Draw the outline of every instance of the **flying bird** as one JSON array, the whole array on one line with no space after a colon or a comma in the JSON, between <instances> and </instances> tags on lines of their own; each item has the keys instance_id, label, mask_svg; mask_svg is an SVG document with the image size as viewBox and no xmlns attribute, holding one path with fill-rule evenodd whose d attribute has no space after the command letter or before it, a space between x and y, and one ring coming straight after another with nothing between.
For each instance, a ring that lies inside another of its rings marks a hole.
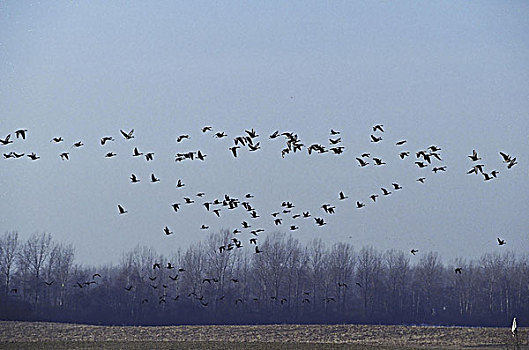
<instances>
[{"instance_id":1,"label":"flying bird","mask_svg":"<svg viewBox=\"0 0 529 350\"><path fill-rule=\"evenodd\" d=\"M500 245L505 245L506 243L506 241L502 239L501 240L498 236L497 240L499 245L502 246Z\"/></svg>"},{"instance_id":2,"label":"flying bird","mask_svg":"<svg viewBox=\"0 0 529 350\"><path fill-rule=\"evenodd\" d=\"M169 226L165 226L163 230L166 235L169 235L173 233L168 227Z\"/></svg>"},{"instance_id":3,"label":"flying bird","mask_svg":"<svg viewBox=\"0 0 529 350\"><path fill-rule=\"evenodd\" d=\"M383 127L383 125L381 124L378 124L374 125L372 129L373 129L373 132L376 132L378 129L380 132L384 132Z\"/></svg>"},{"instance_id":4,"label":"flying bird","mask_svg":"<svg viewBox=\"0 0 529 350\"><path fill-rule=\"evenodd\" d=\"M133 156L136 157L143 155L143 153L139 151L137 147L135 147L133 151Z\"/></svg>"},{"instance_id":5,"label":"flying bird","mask_svg":"<svg viewBox=\"0 0 529 350\"><path fill-rule=\"evenodd\" d=\"M12 143L14 142L10 140L11 134L9 134L4 138L6 139L0 139L0 143L3 145L7 145L11 143Z\"/></svg>"},{"instance_id":6,"label":"flying bird","mask_svg":"<svg viewBox=\"0 0 529 350\"><path fill-rule=\"evenodd\" d=\"M473 150L472 154L468 156L472 161L477 161L482 159L478 156L478 155L476 151L477 150Z\"/></svg>"},{"instance_id":7,"label":"flying bird","mask_svg":"<svg viewBox=\"0 0 529 350\"><path fill-rule=\"evenodd\" d=\"M411 249L410 253L414 255L419 251L416 249Z\"/></svg>"},{"instance_id":8,"label":"flying bird","mask_svg":"<svg viewBox=\"0 0 529 350\"><path fill-rule=\"evenodd\" d=\"M128 133L124 132L126 131L120 130L120 132L126 140L130 140L130 139L134 138L133 132L134 134L134 129L133 129Z\"/></svg>"},{"instance_id":9,"label":"flying bird","mask_svg":"<svg viewBox=\"0 0 529 350\"><path fill-rule=\"evenodd\" d=\"M140 181L135 174L131 174L131 175L130 179L132 183L135 183L140 182Z\"/></svg>"},{"instance_id":10,"label":"flying bird","mask_svg":"<svg viewBox=\"0 0 529 350\"><path fill-rule=\"evenodd\" d=\"M128 211L125 210L122 206L118 204L117 207L118 205L119 214L124 214L128 212Z\"/></svg>"},{"instance_id":11,"label":"flying bird","mask_svg":"<svg viewBox=\"0 0 529 350\"><path fill-rule=\"evenodd\" d=\"M55 137L51 139L50 142L52 142L59 143L63 141L63 138L61 137Z\"/></svg>"},{"instance_id":12,"label":"flying bird","mask_svg":"<svg viewBox=\"0 0 529 350\"><path fill-rule=\"evenodd\" d=\"M114 141L113 137L106 136L100 139L100 141L101 145L103 146L105 145L107 141Z\"/></svg>"},{"instance_id":13,"label":"flying bird","mask_svg":"<svg viewBox=\"0 0 529 350\"><path fill-rule=\"evenodd\" d=\"M23 139L27 138L26 137L26 135L27 129L20 129L15 131L15 135L17 139L21 137Z\"/></svg>"},{"instance_id":14,"label":"flying bird","mask_svg":"<svg viewBox=\"0 0 529 350\"><path fill-rule=\"evenodd\" d=\"M157 179L154 173L152 173L151 176L151 182L154 183L159 182L160 180L158 177Z\"/></svg>"}]
</instances>

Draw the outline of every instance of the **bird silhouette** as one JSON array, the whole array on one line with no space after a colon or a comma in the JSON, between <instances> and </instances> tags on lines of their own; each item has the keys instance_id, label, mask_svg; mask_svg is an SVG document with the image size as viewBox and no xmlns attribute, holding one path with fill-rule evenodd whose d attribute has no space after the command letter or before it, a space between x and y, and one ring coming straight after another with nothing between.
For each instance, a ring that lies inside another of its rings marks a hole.
<instances>
[{"instance_id":1,"label":"bird silhouette","mask_svg":"<svg viewBox=\"0 0 529 350\"><path fill-rule=\"evenodd\" d=\"M460 267L458 267L454 269L455 273L458 274L462 274L462 268Z\"/></svg>"},{"instance_id":2,"label":"bird silhouette","mask_svg":"<svg viewBox=\"0 0 529 350\"><path fill-rule=\"evenodd\" d=\"M468 156L472 161L477 161L482 159L478 156L478 155L476 151L477 150L473 150L472 154Z\"/></svg>"},{"instance_id":3,"label":"bird silhouette","mask_svg":"<svg viewBox=\"0 0 529 350\"><path fill-rule=\"evenodd\" d=\"M380 137L376 137L375 135L370 135L371 139L371 142L376 143L377 143L382 140L382 139L381 135Z\"/></svg>"},{"instance_id":4,"label":"bird silhouette","mask_svg":"<svg viewBox=\"0 0 529 350\"><path fill-rule=\"evenodd\" d=\"M19 129L15 131L15 135L17 139L19 138L26 139L26 137L27 129Z\"/></svg>"},{"instance_id":5,"label":"bird silhouette","mask_svg":"<svg viewBox=\"0 0 529 350\"><path fill-rule=\"evenodd\" d=\"M212 130L212 127L210 126L206 126L204 127L200 130L204 133L205 133Z\"/></svg>"},{"instance_id":6,"label":"bird silhouette","mask_svg":"<svg viewBox=\"0 0 529 350\"><path fill-rule=\"evenodd\" d=\"M369 163L365 161L361 158L356 157L358 158L355 159L359 162L359 166L362 167L364 167L368 165Z\"/></svg>"},{"instance_id":7,"label":"bird silhouette","mask_svg":"<svg viewBox=\"0 0 529 350\"><path fill-rule=\"evenodd\" d=\"M340 192L339 195L339 200L344 200L348 198L343 192Z\"/></svg>"},{"instance_id":8,"label":"bird silhouette","mask_svg":"<svg viewBox=\"0 0 529 350\"><path fill-rule=\"evenodd\" d=\"M143 153L139 151L137 147L135 147L133 151L133 155L131 156L136 157L143 155Z\"/></svg>"},{"instance_id":9,"label":"bird silhouette","mask_svg":"<svg viewBox=\"0 0 529 350\"><path fill-rule=\"evenodd\" d=\"M378 130L381 132L384 132L383 127L383 125L381 124L378 124L374 125L372 129L374 133L375 132Z\"/></svg>"},{"instance_id":10,"label":"bird silhouette","mask_svg":"<svg viewBox=\"0 0 529 350\"><path fill-rule=\"evenodd\" d=\"M359 209L364 207L365 205L364 203L357 201L356 203L356 207Z\"/></svg>"},{"instance_id":11,"label":"bird silhouette","mask_svg":"<svg viewBox=\"0 0 529 350\"><path fill-rule=\"evenodd\" d=\"M69 154L68 152L64 152L60 154L61 161L62 160L69 160Z\"/></svg>"},{"instance_id":12,"label":"bird silhouette","mask_svg":"<svg viewBox=\"0 0 529 350\"><path fill-rule=\"evenodd\" d=\"M113 137L105 136L106 137L102 137L100 140L101 145L103 146L107 143L106 142L110 141L114 141L114 138Z\"/></svg>"},{"instance_id":13,"label":"bird silhouette","mask_svg":"<svg viewBox=\"0 0 529 350\"><path fill-rule=\"evenodd\" d=\"M155 183L160 181L160 180L158 177L157 179L154 173L152 173L151 176L151 183Z\"/></svg>"},{"instance_id":14,"label":"bird silhouette","mask_svg":"<svg viewBox=\"0 0 529 350\"><path fill-rule=\"evenodd\" d=\"M386 196L391 194L391 192L384 188L381 188L381 191L384 193L382 194Z\"/></svg>"},{"instance_id":15,"label":"bird silhouette","mask_svg":"<svg viewBox=\"0 0 529 350\"><path fill-rule=\"evenodd\" d=\"M74 143L72 147L74 147L78 148L84 146L84 143L81 141L77 141L79 142Z\"/></svg>"},{"instance_id":16,"label":"bird silhouette","mask_svg":"<svg viewBox=\"0 0 529 350\"><path fill-rule=\"evenodd\" d=\"M106 153L105 157L107 158L111 158L117 155L117 154L113 152L110 152Z\"/></svg>"},{"instance_id":17,"label":"bird silhouette","mask_svg":"<svg viewBox=\"0 0 529 350\"><path fill-rule=\"evenodd\" d=\"M497 240L499 245L502 246L500 245L505 245L506 243L506 241L502 239L501 240L498 236Z\"/></svg>"},{"instance_id":18,"label":"bird silhouette","mask_svg":"<svg viewBox=\"0 0 529 350\"><path fill-rule=\"evenodd\" d=\"M128 211L125 210L122 206L118 204L119 215L120 214L124 214L128 212Z\"/></svg>"},{"instance_id":19,"label":"bird silhouette","mask_svg":"<svg viewBox=\"0 0 529 350\"><path fill-rule=\"evenodd\" d=\"M263 252L261 249L260 251L257 245L255 247L255 253L257 254Z\"/></svg>"},{"instance_id":20,"label":"bird silhouette","mask_svg":"<svg viewBox=\"0 0 529 350\"><path fill-rule=\"evenodd\" d=\"M126 140L130 140L130 139L134 138L133 132L134 134L134 129L133 129L128 133L124 132L126 131L120 130L120 132Z\"/></svg>"},{"instance_id":21,"label":"bird silhouette","mask_svg":"<svg viewBox=\"0 0 529 350\"><path fill-rule=\"evenodd\" d=\"M169 226L165 226L163 231L164 231L165 234L168 235L172 234L174 232L170 231L171 230L167 227Z\"/></svg>"},{"instance_id":22,"label":"bird silhouette","mask_svg":"<svg viewBox=\"0 0 529 350\"><path fill-rule=\"evenodd\" d=\"M7 145L14 142L11 139L10 141L11 134L9 134L4 138L6 139L0 139L0 144L5 145Z\"/></svg>"},{"instance_id":23,"label":"bird silhouette","mask_svg":"<svg viewBox=\"0 0 529 350\"><path fill-rule=\"evenodd\" d=\"M32 160L34 161L39 159L41 158L34 153L30 153L32 154L28 154L27 157L28 157Z\"/></svg>"},{"instance_id":24,"label":"bird silhouette","mask_svg":"<svg viewBox=\"0 0 529 350\"><path fill-rule=\"evenodd\" d=\"M426 179L425 177L421 177L416 180L417 182L424 183Z\"/></svg>"},{"instance_id":25,"label":"bird silhouette","mask_svg":"<svg viewBox=\"0 0 529 350\"><path fill-rule=\"evenodd\" d=\"M416 249L411 249L410 252L413 256L414 255L419 251Z\"/></svg>"},{"instance_id":26,"label":"bird silhouette","mask_svg":"<svg viewBox=\"0 0 529 350\"><path fill-rule=\"evenodd\" d=\"M404 144L408 141L406 140L402 140L395 143L397 144L395 145L399 146Z\"/></svg>"},{"instance_id":27,"label":"bird silhouette","mask_svg":"<svg viewBox=\"0 0 529 350\"><path fill-rule=\"evenodd\" d=\"M135 183L140 182L140 181L135 174L131 174L131 175L130 179L132 183Z\"/></svg>"},{"instance_id":28,"label":"bird silhouette","mask_svg":"<svg viewBox=\"0 0 529 350\"><path fill-rule=\"evenodd\" d=\"M60 142L64 141L62 137L55 137L51 139L50 142L60 143Z\"/></svg>"},{"instance_id":29,"label":"bird silhouette","mask_svg":"<svg viewBox=\"0 0 529 350\"><path fill-rule=\"evenodd\" d=\"M146 159L146 161L152 161L153 159L153 157L154 153L152 152L148 152L150 153L147 153L144 155Z\"/></svg>"},{"instance_id":30,"label":"bird silhouette","mask_svg":"<svg viewBox=\"0 0 529 350\"><path fill-rule=\"evenodd\" d=\"M395 190L399 190L403 188L397 183L392 183L392 187L393 186Z\"/></svg>"}]
</instances>

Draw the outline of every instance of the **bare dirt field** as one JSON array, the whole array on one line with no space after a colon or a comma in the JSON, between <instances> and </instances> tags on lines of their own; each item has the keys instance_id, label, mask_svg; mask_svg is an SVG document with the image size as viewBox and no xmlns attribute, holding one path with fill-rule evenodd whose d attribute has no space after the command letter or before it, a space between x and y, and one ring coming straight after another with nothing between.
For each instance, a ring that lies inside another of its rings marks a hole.
<instances>
[{"instance_id":1,"label":"bare dirt field","mask_svg":"<svg viewBox=\"0 0 529 350\"><path fill-rule=\"evenodd\" d=\"M22 322L0 321L0 349L125 349L129 350L142 349L323 349L356 349L360 350L387 349L515 349L515 344L508 328L421 327L409 326L347 325L272 325L250 326L171 326L149 327L115 326L100 326L37 322ZM529 349L529 328L520 328L518 336L519 349Z\"/></svg>"}]
</instances>

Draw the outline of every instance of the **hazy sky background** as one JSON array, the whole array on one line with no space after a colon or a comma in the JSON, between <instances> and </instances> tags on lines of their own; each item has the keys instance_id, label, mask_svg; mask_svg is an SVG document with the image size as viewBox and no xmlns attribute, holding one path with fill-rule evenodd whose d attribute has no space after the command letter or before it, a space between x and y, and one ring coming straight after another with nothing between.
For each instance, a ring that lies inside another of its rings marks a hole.
<instances>
[{"instance_id":1,"label":"hazy sky background","mask_svg":"<svg viewBox=\"0 0 529 350\"><path fill-rule=\"evenodd\" d=\"M305 242L320 236L330 243L342 241L384 249L435 251L447 262L456 257L478 258L482 253L511 249L522 255L529 252L528 150L529 112L529 3L525 1L342 1L325 2L295 1L239 2L162 1L152 2L65 1L53 2L1 1L0 10L0 139L11 133L15 143L0 147L0 152L36 152L42 159L0 159L0 232L17 230L23 239L37 231L51 232L56 241L75 244L78 262L90 264L118 262L120 254L139 244L151 246L162 254L196 243L212 231L239 228L242 219L265 231L258 239L277 229L289 233L291 223L301 228L291 234ZM328 147L330 128L341 131L343 155L295 153L281 159L285 138L268 140L274 130L296 132L304 144L320 143ZM253 221L243 209L221 211L221 219L204 209L201 203L228 195L242 199L247 192L256 196L250 201L261 217ZM445 173L415 167L415 152L431 145L440 146ZM313 217L325 217L326 227L316 227L313 219L292 219L286 214L282 225L275 228L271 214L287 199L296 206L291 214L309 210ZM234 138L252 127L258 132L262 150L253 153L243 149L236 160L229 152ZM498 178L484 183L482 176L465 174L473 165L467 156L476 148L487 171L499 170ZM385 160L387 166L359 168L355 158L366 151ZM199 150L208 155L205 161L174 162L175 153ZM403 189L372 203L368 196L390 186L397 181ZM384 125L383 142L370 143L371 127L379 122ZM230 136L220 140L199 131L206 124ZM507 171L498 151L517 157L518 165ZM131 156L135 145L143 152L156 152L153 162ZM135 128L135 139L126 142L118 131ZM325 215L320 207L325 202L336 206L336 215ZM14 139L15 129L28 128L26 141ZM111 135L117 140L101 147L99 138ZM132 185L128 178L133 172L143 181ZM153 185L148 180L153 171L162 181ZM248 249L249 229L239 236ZM400 161L398 153L408 149L412 156ZM70 161L61 161L58 154L70 151ZM166 224L176 233L167 237L162 231ZM182 202L181 210L174 214L171 203ZM176 143L179 134L189 134L191 139ZM184 196L197 200L193 205L183 205ZM59 135L66 141L57 145L49 141ZM118 202L130 212L118 216ZM505 238L507 245L499 248L495 237ZM343 191L350 199L338 201L338 192ZM71 144L80 140L86 145L76 150ZM175 183L181 178L186 186L177 190ZM110 150L118 154L112 159L103 157ZM415 182L420 175L427 178L425 185ZM394 146L401 138L409 141L404 146ZM206 192L204 199L194 197L197 192ZM367 206L356 210L357 199ZM203 224L210 225L208 231L198 229Z\"/></svg>"}]
</instances>

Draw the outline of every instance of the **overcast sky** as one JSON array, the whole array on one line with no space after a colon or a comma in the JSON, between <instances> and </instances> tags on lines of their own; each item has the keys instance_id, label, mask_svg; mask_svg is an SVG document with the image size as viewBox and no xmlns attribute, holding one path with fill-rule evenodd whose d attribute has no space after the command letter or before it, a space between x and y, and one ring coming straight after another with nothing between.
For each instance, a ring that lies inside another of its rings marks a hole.
<instances>
[{"instance_id":1,"label":"overcast sky","mask_svg":"<svg viewBox=\"0 0 529 350\"><path fill-rule=\"evenodd\" d=\"M510 249L521 255L529 252L528 150L529 112L529 3L525 1L335 1L331 2L289 1L246 2L154 1L61 1L55 2L1 1L0 10L0 139L11 133L12 144L0 145L1 154L36 152L40 160L0 158L0 232L17 230L23 240L35 232L51 232L56 241L75 244L78 262L90 264L118 262L120 254L139 244L151 246L164 254L200 241L210 232L241 227L241 220L249 221L253 229L264 228L258 239L277 229L307 242L318 236L329 242L351 242L358 248L369 244L379 249L437 251L446 262L456 257L477 258L484 253ZM272 140L268 136L276 130L296 133L305 147L317 142L329 148L330 129L340 130L344 154L307 154L307 149L281 157L285 136ZM261 217L254 219L242 208L232 210L222 207L220 219L201 205L227 194L244 202L247 192L256 196L249 201ZM236 159L230 151L234 138L253 128L258 132L261 149L253 153L242 147ZM436 144L442 160L419 170L415 152ZM175 162L175 153L200 150L207 159ZM290 214L281 213L282 225L275 227L271 213L282 210L281 203L290 200L295 206ZM483 175L467 175L467 171L479 162L487 173L498 170L498 177L486 182ZM518 164L507 170L499 151L517 158ZM132 156L134 146L142 152L155 152L154 161ZM371 153L368 166L361 168L355 158L366 152ZM383 197L380 187L391 189L393 181L404 187ZM336 206L336 214L327 214L319 207L326 203ZM26 140L15 139L14 130L28 129ZM119 132L134 128L134 138L126 141ZM249 229L238 235L248 250ZM468 157L474 148L482 160L473 163ZM113 136L116 141L100 146L102 136ZM325 218L326 226L316 227L313 217ZM388 164L374 167L372 157L379 157ZM303 211L312 213L309 219L291 217ZM384 133L372 131L374 124L384 124ZM222 130L229 136L218 140L212 134ZM432 173L433 166L446 166L446 172ZM49 140L60 135L65 140L57 145ZM170 206L176 202L183 203L176 214ZM190 137L177 144L177 136L188 133ZM175 233L167 237L162 230L166 225ZM499 247L495 238L505 238L507 245ZM384 138L378 143L371 142L370 134ZM70 160L60 160L61 152L69 152ZM213 126L212 132L201 133L202 126ZM410 151L410 157L400 160L401 151ZM142 180L132 185L131 172ZM129 212L119 216L118 203ZM150 184L151 172L161 181ZM184 188L175 188L178 178L184 182ZM79 148L71 147L77 140L85 144ZM350 198L339 201L340 190ZM196 201L185 206L184 196ZM104 158L109 151L118 154L112 158ZM403 146L394 145L398 140L408 140ZM356 200L367 204L357 210ZM379 194L376 204L368 196ZM415 179L426 176L424 185ZM300 228L290 232L290 224Z\"/></svg>"}]
</instances>

